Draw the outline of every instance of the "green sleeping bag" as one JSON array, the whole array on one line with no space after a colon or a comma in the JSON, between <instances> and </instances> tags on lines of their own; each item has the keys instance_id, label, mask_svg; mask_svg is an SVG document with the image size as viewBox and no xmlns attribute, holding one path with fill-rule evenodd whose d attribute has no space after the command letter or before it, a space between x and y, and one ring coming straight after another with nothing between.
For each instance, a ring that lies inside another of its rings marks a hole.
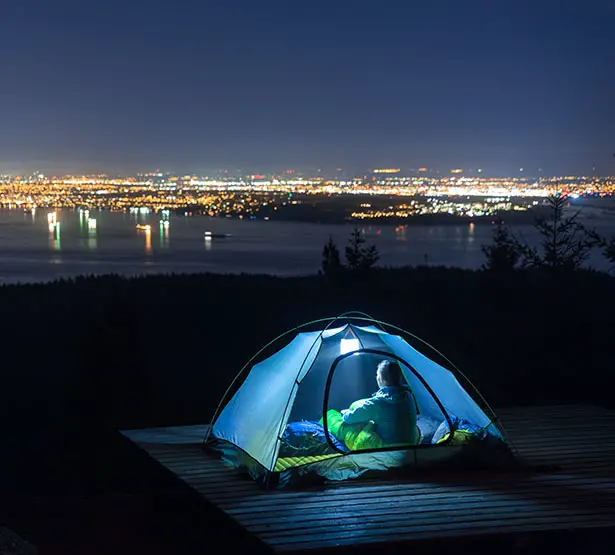
<instances>
[{"instance_id":1,"label":"green sleeping bag","mask_svg":"<svg viewBox=\"0 0 615 555\"><path fill-rule=\"evenodd\" d=\"M366 424L345 424L341 413L336 410L329 410L327 413L327 425L329 432L340 441L345 444L348 449L355 451L370 449L377 449L383 447L383 443L381 439L375 431L375 425L372 420ZM319 424L324 425L322 417Z\"/></svg>"},{"instance_id":2,"label":"green sleeping bag","mask_svg":"<svg viewBox=\"0 0 615 555\"><path fill-rule=\"evenodd\" d=\"M455 430L451 442L452 445L465 445L471 442L476 439L474 434L470 431L466 430ZM436 442L436 444L442 444L448 441L451 433L446 433L441 439Z\"/></svg>"}]
</instances>

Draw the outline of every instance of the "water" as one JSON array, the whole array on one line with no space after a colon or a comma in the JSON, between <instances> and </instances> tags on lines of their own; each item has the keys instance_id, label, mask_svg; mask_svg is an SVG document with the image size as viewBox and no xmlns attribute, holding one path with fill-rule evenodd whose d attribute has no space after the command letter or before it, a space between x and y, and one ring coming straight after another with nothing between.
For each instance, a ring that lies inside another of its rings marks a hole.
<instances>
[{"instance_id":1,"label":"water","mask_svg":"<svg viewBox=\"0 0 615 555\"><path fill-rule=\"evenodd\" d=\"M320 266L323 245L331 236L343 252L353 225L328 225L271 221L210 218L205 216L168 215L169 226L160 225L161 215L153 213L122 213L103 211L90 211L89 215L65 209L56 211L60 230L50 229L47 210L0 209L0 282L5 283L50 281L61 277L113 273L128 275L204 272L235 273L244 272L283 275L303 275L316 273ZM491 241L492 226L463 224L442 226L362 226L369 241L376 245L381 255L379 264L391 266L429 264L474 268L479 268L484 259L480 246ZM607 235L615 235L615 217L601 214L594 218L586 222ZM514 228L531 244L537 240L537 234L531 224ZM609 269L608 263L598 254L590 261L595 268ZM208 230L217 234L231 234L228 238L205 240L204 233ZM135 229L137 225L151 225L151 233ZM95 228L88 224L88 217L96 220Z\"/></svg>"}]
</instances>

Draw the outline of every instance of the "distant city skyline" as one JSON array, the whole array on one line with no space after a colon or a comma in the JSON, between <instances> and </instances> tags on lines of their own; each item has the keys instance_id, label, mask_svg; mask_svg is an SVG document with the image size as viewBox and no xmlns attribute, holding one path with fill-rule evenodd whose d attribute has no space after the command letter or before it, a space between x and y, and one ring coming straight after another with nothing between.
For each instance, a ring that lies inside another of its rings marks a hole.
<instances>
[{"instance_id":1,"label":"distant city skyline","mask_svg":"<svg viewBox=\"0 0 615 555\"><path fill-rule=\"evenodd\" d=\"M545 174L615 174L614 102L615 4L610 0L500 0L417 2L345 0L292 3L274 0L217 2L139 0L94 2L23 0L3 4L0 51L11 54L0 58L0 172L17 173L38 169L53 174L90 172L131 173L153 167L198 173L213 167L267 168L272 166L346 168L423 165L445 171L459 167L482 167L491 175L516 175L521 167L531 172L542 168Z\"/></svg>"},{"instance_id":2,"label":"distant city skyline","mask_svg":"<svg viewBox=\"0 0 615 555\"><path fill-rule=\"evenodd\" d=\"M543 168L520 167L508 172L498 172L490 169L488 165L476 167L435 168L423 166L414 167L399 165L390 167L399 170L395 172L379 171L390 169L384 166L353 168L314 166L295 166L287 165L244 167L232 166L184 168L146 167L123 171L79 164L68 165L53 172L54 165L44 165L14 164L0 162L0 176L27 176L40 173L47 177L56 177L92 175L105 175L122 177L158 173L177 176L190 175L204 176L225 174L246 176L255 175L284 175L290 172L313 177L319 176L333 178L341 176L356 178L374 175L381 178L392 177L396 175L409 177L416 176L439 177L514 178L551 178L560 176L597 177L609 178L615 176L615 167L611 173L599 172L595 166L584 172L545 172Z\"/></svg>"}]
</instances>

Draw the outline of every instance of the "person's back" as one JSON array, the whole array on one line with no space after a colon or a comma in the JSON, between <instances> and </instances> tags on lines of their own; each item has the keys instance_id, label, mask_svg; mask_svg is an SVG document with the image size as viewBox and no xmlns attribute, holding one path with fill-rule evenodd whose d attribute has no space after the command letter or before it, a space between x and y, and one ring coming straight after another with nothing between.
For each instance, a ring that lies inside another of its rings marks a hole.
<instances>
[{"instance_id":1,"label":"person's back","mask_svg":"<svg viewBox=\"0 0 615 555\"><path fill-rule=\"evenodd\" d=\"M375 422L376 431L386 445L409 444L413 445L418 442L419 434L417 426L417 416L415 400L411 390L406 384L398 364L387 360L380 363L378 367L377 378L379 389L371 398L359 400L352 404L348 410L342 411L344 422L350 424L371 421Z\"/></svg>"},{"instance_id":2,"label":"person's back","mask_svg":"<svg viewBox=\"0 0 615 555\"><path fill-rule=\"evenodd\" d=\"M377 432L385 444L416 444L418 434L415 404L410 388L406 385L398 386L384 386L375 394L372 400L378 407L378 415L375 421Z\"/></svg>"}]
</instances>

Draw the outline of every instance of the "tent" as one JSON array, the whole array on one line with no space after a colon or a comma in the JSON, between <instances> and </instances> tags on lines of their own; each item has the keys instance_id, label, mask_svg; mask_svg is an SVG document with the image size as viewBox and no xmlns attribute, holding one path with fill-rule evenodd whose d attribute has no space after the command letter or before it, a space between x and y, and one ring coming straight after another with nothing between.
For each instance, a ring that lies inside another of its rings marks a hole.
<instances>
[{"instance_id":1,"label":"tent","mask_svg":"<svg viewBox=\"0 0 615 555\"><path fill-rule=\"evenodd\" d=\"M342 480L395 469L433 468L457 464L472 465L497 464L515 459L492 410L461 372L440 353L412 334L361 313L347 313L334 318L326 318L297 327L270 342L246 364L220 403L204 443L207 450L248 471L253 478L271 487L280 487L318 480ZM375 377L377 364L383 360L396 361L412 397L412 418L416 419L416 438L401 443L385 444L378 422L372 421L350 425L345 424L342 411L358 400L368 398L378 389ZM410 344L417 342L434 352L431 359ZM248 375L231 397L229 392L249 368Z\"/></svg>"}]
</instances>

